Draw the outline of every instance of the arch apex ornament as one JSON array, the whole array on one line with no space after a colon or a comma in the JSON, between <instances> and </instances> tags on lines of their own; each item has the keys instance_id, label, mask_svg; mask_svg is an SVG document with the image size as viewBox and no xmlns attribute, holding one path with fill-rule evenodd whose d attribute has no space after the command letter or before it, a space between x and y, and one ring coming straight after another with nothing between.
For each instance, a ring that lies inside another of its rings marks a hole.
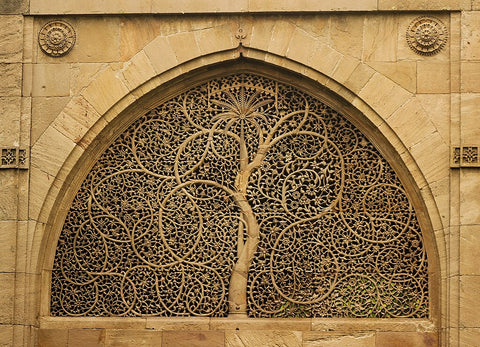
<instances>
[{"instance_id":1,"label":"arch apex ornament","mask_svg":"<svg viewBox=\"0 0 480 347\"><path fill-rule=\"evenodd\" d=\"M58 57L63 56L70 52L74 45L76 40L76 35L72 26L67 22L59 20L55 20L47 23L40 29L38 38L40 49L46 54L53 57Z\"/></svg>"},{"instance_id":2,"label":"arch apex ornament","mask_svg":"<svg viewBox=\"0 0 480 347\"><path fill-rule=\"evenodd\" d=\"M448 32L446 27L440 19L433 17L422 16L414 19L410 24L407 30L406 37L409 47L418 54L423 55L434 55L441 51L448 39Z\"/></svg>"},{"instance_id":3,"label":"arch apex ornament","mask_svg":"<svg viewBox=\"0 0 480 347\"><path fill-rule=\"evenodd\" d=\"M52 272L50 312L54 316L223 316L241 314L251 317L399 317L426 318L429 314L428 264L421 231L412 205L395 171L367 137L344 116L321 100L291 85L256 74L243 72L209 79L163 102L131 123L99 157L79 188L67 214L58 241Z\"/></svg>"}]
</instances>

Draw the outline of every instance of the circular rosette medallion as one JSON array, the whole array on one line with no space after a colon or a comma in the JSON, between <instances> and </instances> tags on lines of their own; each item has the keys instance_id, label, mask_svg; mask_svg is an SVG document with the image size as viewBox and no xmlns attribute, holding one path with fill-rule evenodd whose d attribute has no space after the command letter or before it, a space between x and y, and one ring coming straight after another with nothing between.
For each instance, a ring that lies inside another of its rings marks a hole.
<instances>
[{"instance_id":1,"label":"circular rosette medallion","mask_svg":"<svg viewBox=\"0 0 480 347\"><path fill-rule=\"evenodd\" d=\"M66 22L57 20L46 23L41 29L39 33L39 45L43 52L48 55L54 57L59 57L67 54L72 49L76 39L76 35L72 26Z\"/></svg>"},{"instance_id":2,"label":"circular rosette medallion","mask_svg":"<svg viewBox=\"0 0 480 347\"><path fill-rule=\"evenodd\" d=\"M407 31L407 42L412 50L421 55L433 55L439 52L445 45L447 41L448 35L447 29L441 20L431 17L419 17L412 21Z\"/></svg>"}]
</instances>

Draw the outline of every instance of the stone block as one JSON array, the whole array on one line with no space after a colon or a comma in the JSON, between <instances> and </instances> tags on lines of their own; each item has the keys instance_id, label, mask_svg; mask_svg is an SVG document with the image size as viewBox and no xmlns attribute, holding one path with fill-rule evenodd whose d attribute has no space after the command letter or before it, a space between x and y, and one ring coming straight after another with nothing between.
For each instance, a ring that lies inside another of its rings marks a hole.
<instances>
[{"instance_id":1,"label":"stone block","mask_svg":"<svg viewBox=\"0 0 480 347\"><path fill-rule=\"evenodd\" d=\"M7 97L16 96L22 96L22 63L0 63L0 76L2 76L2 83L0 83L0 96L9 96Z\"/></svg>"},{"instance_id":2,"label":"stone block","mask_svg":"<svg viewBox=\"0 0 480 347\"><path fill-rule=\"evenodd\" d=\"M296 28L293 33L286 52L286 56L291 59L306 65L310 65L310 62L313 55L317 50L315 49L317 45L317 39L312 36L303 30ZM314 49L306 49L306 47L311 47Z\"/></svg>"},{"instance_id":3,"label":"stone block","mask_svg":"<svg viewBox=\"0 0 480 347\"><path fill-rule=\"evenodd\" d=\"M66 347L68 340L68 329L39 329L38 334L38 347Z\"/></svg>"},{"instance_id":4,"label":"stone block","mask_svg":"<svg viewBox=\"0 0 480 347\"><path fill-rule=\"evenodd\" d=\"M0 62L11 62L9 63L21 62L22 58L23 38L23 17L19 15L7 15L3 16L0 16Z\"/></svg>"},{"instance_id":5,"label":"stone block","mask_svg":"<svg viewBox=\"0 0 480 347\"><path fill-rule=\"evenodd\" d=\"M197 43L194 32L183 32L181 33L175 34L168 37L168 42L174 52L176 58L179 63L185 62L200 56L200 50Z\"/></svg>"},{"instance_id":6,"label":"stone block","mask_svg":"<svg viewBox=\"0 0 480 347\"><path fill-rule=\"evenodd\" d=\"M67 55L60 57L51 57L43 53L37 44L36 46L37 63L65 63L70 62L81 63L116 62L120 61L120 17L112 16L85 16L78 19L71 17L65 20L73 26L76 33L76 42L72 49ZM48 20L39 20L35 22L35 30L37 33L40 29ZM61 11L57 11L54 6L50 8L55 10L55 14L62 13ZM79 2L75 1L75 4L84 4L88 2L86 1ZM91 4L100 3L97 1L87 1Z\"/></svg>"},{"instance_id":7,"label":"stone block","mask_svg":"<svg viewBox=\"0 0 480 347\"><path fill-rule=\"evenodd\" d=\"M0 273L0 325L7 325L13 323L14 304L15 282L15 273Z\"/></svg>"},{"instance_id":8,"label":"stone block","mask_svg":"<svg viewBox=\"0 0 480 347\"><path fill-rule=\"evenodd\" d=\"M0 97L0 118L2 122L2 126L0 128L0 147L13 147L18 146L19 142L20 132L21 102L21 97Z\"/></svg>"},{"instance_id":9,"label":"stone block","mask_svg":"<svg viewBox=\"0 0 480 347\"><path fill-rule=\"evenodd\" d=\"M178 61L175 53L167 38L159 36L145 47L144 50L146 54L152 63L157 73L161 73L177 65Z\"/></svg>"},{"instance_id":10,"label":"stone block","mask_svg":"<svg viewBox=\"0 0 480 347\"><path fill-rule=\"evenodd\" d=\"M0 170L0 197L1 195L0 204L0 220L15 220L17 217L17 183L18 185L17 172L14 170Z\"/></svg>"},{"instance_id":11,"label":"stone block","mask_svg":"<svg viewBox=\"0 0 480 347\"><path fill-rule=\"evenodd\" d=\"M413 10L417 11L424 10L445 10L460 9L460 0L405 0L400 2L395 0L378 0L378 10Z\"/></svg>"},{"instance_id":12,"label":"stone block","mask_svg":"<svg viewBox=\"0 0 480 347\"><path fill-rule=\"evenodd\" d=\"M257 48L266 51L268 50L268 46L272 37L273 29L275 25L275 21L269 18L264 19L266 20L258 21L254 21L252 27L251 36L247 37L248 43L248 47Z\"/></svg>"},{"instance_id":13,"label":"stone block","mask_svg":"<svg viewBox=\"0 0 480 347\"><path fill-rule=\"evenodd\" d=\"M17 223L15 220L10 220L8 221L0 221L0 272L14 272L15 270L16 247L16 243Z\"/></svg>"},{"instance_id":14,"label":"stone block","mask_svg":"<svg viewBox=\"0 0 480 347\"><path fill-rule=\"evenodd\" d=\"M375 332L355 333L350 335L336 334L325 332L303 332L303 343L302 347L341 347L345 346L354 347L366 347L375 346Z\"/></svg>"},{"instance_id":15,"label":"stone block","mask_svg":"<svg viewBox=\"0 0 480 347\"><path fill-rule=\"evenodd\" d=\"M249 318L242 319L238 318L234 319L226 318L212 318L210 322L210 329L215 330L236 330L247 331L257 330L255 331L263 330L302 331L307 331L311 329L311 319L297 319L293 318L287 319L276 319L270 318L266 319L258 318L253 319Z\"/></svg>"},{"instance_id":16,"label":"stone block","mask_svg":"<svg viewBox=\"0 0 480 347\"><path fill-rule=\"evenodd\" d=\"M477 347L479 343L480 339L480 328L464 328L459 330L459 345L463 347Z\"/></svg>"},{"instance_id":17,"label":"stone block","mask_svg":"<svg viewBox=\"0 0 480 347\"><path fill-rule=\"evenodd\" d=\"M450 93L450 62L445 62L418 61L417 64L417 93Z\"/></svg>"},{"instance_id":18,"label":"stone block","mask_svg":"<svg viewBox=\"0 0 480 347\"><path fill-rule=\"evenodd\" d=\"M426 137L431 135L437 130L425 111L420 102L416 99L411 99L392 114L387 120L387 122L397 134L407 148L410 148Z\"/></svg>"},{"instance_id":19,"label":"stone block","mask_svg":"<svg viewBox=\"0 0 480 347\"><path fill-rule=\"evenodd\" d=\"M480 258L478 255L478 246L480 243L480 225L467 225L463 226L460 226L460 275L480 275Z\"/></svg>"},{"instance_id":20,"label":"stone block","mask_svg":"<svg viewBox=\"0 0 480 347\"><path fill-rule=\"evenodd\" d=\"M351 75L355 70L360 63L358 59L348 56L342 56L338 63L335 67L331 77L339 83L343 84Z\"/></svg>"},{"instance_id":21,"label":"stone block","mask_svg":"<svg viewBox=\"0 0 480 347\"><path fill-rule=\"evenodd\" d=\"M133 90L144 83L153 78L156 74L151 62L147 56L144 51L140 51L129 61L123 69L123 78L124 76L126 86L131 90Z\"/></svg>"},{"instance_id":22,"label":"stone block","mask_svg":"<svg viewBox=\"0 0 480 347\"><path fill-rule=\"evenodd\" d=\"M270 41L268 45L268 51L271 53L276 54L281 56L285 56L287 49L295 29L295 25L288 21L282 20L278 20L275 24L271 33L271 37Z\"/></svg>"},{"instance_id":23,"label":"stone block","mask_svg":"<svg viewBox=\"0 0 480 347\"><path fill-rule=\"evenodd\" d=\"M461 42L461 56L462 60L480 60L480 45L477 43L480 42L480 12L476 11L462 12L461 23L462 27ZM480 1L477 2L480 4Z\"/></svg>"},{"instance_id":24,"label":"stone block","mask_svg":"<svg viewBox=\"0 0 480 347\"><path fill-rule=\"evenodd\" d=\"M31 120L32 124L31 131L31 143L34 144L52 122L56 118L66 105L70 99L70 97L33 97L32 100L32 113Z\"/></svg>"},{"instance_id":25,"label":"stone block","mask_svg":"<svg viewBox=\"0 0 480 347\"><path fill-rule=\"evenodd\" d=\"M92 106L82 97L75 97L68 103L61 113L57 116L52 125L58 131L76 143L79 143L87 131L99 120L100 116Z\"/></svg>"},{"instance_id":26,"label":"stone block","mask_svg":"<svg viewBox=\"0 0 480 347\"><path fill-rule=\"evenodd\" d=\"M72 96L79 95L84 88L94 81L99 72L108 68L108 64L102 63L72 63L70 75L71 79L70 84L70 93Z\"/></svg>"},{"instance_id":27,"label":"stone block","mask_svg":"<svg viewBox=\"0 0 480 347\"><path fill-rule=\"evenodd\" d=\"M43 134L31 149L31 165L55 177L64 162L74 147L75 143L57 130L50 126L46 130Z\"/></svg>"},{"instance_id":28,"label":"stone block","mask_svg":"<svg viewBox=\"0 0 480 347\"><path fill-rule=\"evenodd\" d=\"M277 0L250 0L248 9L253 12L258 11L262 12L267 11L336 11L340 10L363 11L375 10L377 6L375 1L371 0L359 0L354 2L347 0L338 0L314 1L299 1Z\"/></svg>"},{"instance_id":29,"label":"stone block","mask_svg":"<svg viewBox=\"0 0 480 347\"><path fill-rule=\"evenodd\" d=\"M449 143L450 139L450 135L451 113L450 114L451 106L451 94L417 94L416 98L419 102L431 121L446 143Z\"/></svg>"},{"instance_id":30,"label":"stone block","mask_svg":"<svg viewBox=\"0 0 480 347\"><path fill-rule=\"evenodd\" d=\"M224 332L216 331L164 331L163 334L162 346L165 347L223 347L225 338Z\"/></svg>"},{"instance_id":31,"label":"stone block","mask_svg":"<svg viewBox=\"0 0 480 347\"><path fill-rule=\"evenodd\" d=\"M8 347L13 346L13 325L0 324L0 346L3 347Z\"/></svg>"},{"instance_id":32,"label":"stone block","mask_svg":"<svg viewBox=\"0 0 480 347\"><path fill-rule=\"evenodd\" d=\"M418 165L428 183L430 183L439 181L447 178L449 174L450 162L449 158L450 152L450 148L437 131L423 138L419 143L412 146L410 152Z\"/></svg>"},{"instance_id":33,"label":"stone block","mask_svg":"<svg viewBox=\"0 0 480 347\"><path fill-rule=\"evenodd\" d=\"M353 92L357 94L367 83L372 77L375 73L375 70L365 64L358 64L352 73L345 82L344 85L348 88Z\"/></svg>"},{"instance_id":34,"label":"stone block","mask_svg":"<svg viewBox=\"0 0 480 347\"><path fill-rule=\"evenodd\" d=\"M434 347L438 346L438 333L434 332L378 332L376 340L376 346L381 347Z\"/></svg>"},{"instance_id":35,"label":"stone block","mask_svg":"<svg viewBox=\"0 0 480 347\"><path fill-rule=\"evenodd\" d=\"M480 189L478 169L465 169L460 171L460 225L471 225L480 224Z\"/></svg>"},{"instance_id":36,"label":"stone block","mask_svg":"<svg viewBox=\"0 0 480 347\"><path fill-rule=\"evenodd\" d=\"M402 87L410 92L415 93L416 91L417 80L417 76L416 72L417 70L416 63L412 61L401 61L397 62L369 62L368 65L378 72L382 74L398 84Z\"/></svg>"},{"instance_id":37,"label":"stone block","mask_svg":"<svg viewBox=\"0 0 480 347\"><path fill-rule=\"evenodd\" d=\"M423 14L406 12L403 14L397 14L398 22L397 54L397 61L412 61L447 62L451 60L450 51L450 47L452 38L450 36L446 44L441 51L434 55L426 57L415 52L409 46L406 37L407 30L413 20L420 16L429 14ZM450 20L450 16L438 12L431 15L439 19L447 26L447 31ZM400 2L396 3L400 5Z\"/></svg>"},{"instance_id":38,"label":"stone block","mask_svg":"<svg viewBox=\"0 0 480 347\"><path fill-rule=\"evenodd\" d=\"M164 21L152 16L144 16L140 17L134 16L133 17L125 16L121 18L120 29L120 53L122 61L127 61L137 53L150 42L158 36L161 30L162 26L166 26Z\"/></svg>"},{"instance_id":39,"label":"stone block","mask_svg":"<svg viewBox=\"0 0 480 347\"><path fill-rule=\"evenodd\" d=\"M225 346L228 347L259 347L257 346L268 347L284 346L293 347L298 347L302 346L302 332L292 331L225 331Z\"/></svg>"},{"instance_id":40,"label":"stone block","mask_svg":"<svg viewBox=\"0 0 480 347\"><path fill-rule=\"evenodd\" d=\"M29 1L27 0L8 0L0 2L0 14L20 14L27 13L29 8Z\"/></svg>"},{"instance_id":41,"label":"stone block","mask_svg":"<svg viewBox=\"0 0 480 347\"><path fill-rule=\"evenodd\" d=\"M480 92L480 62L461 62L461 91L468 93L475 93Z\"/></svg>"},{"instance_id":42,"label":"stone block","mask_svg":"<svg viewBox=\"0 0 480 347\"><path fill-rule=\"evenodd\" d=\"M343 15L336 15L331 16L331 46L342 54L351 56L360 59L362 58L363 42L364 16L360 14L355 14L347 16Z\"/></svg>"},{"instance_id":43,"label":"stone block","mask_svg":"<svg viewBox=\"0 0 480 347\"><path fill-rule=\"evenodd\" d=\"M156 347L162 345L162 331L140 330L106 330L105 346L117 347L146 346Z\"/></svg>"},{"instance_id":44,"label":"stone block","mask_svg":"<svg viewBox=\"0 0 480 347\"><path fill-rule=\"evenodd\" d=\"M45 96L70 96L70 64L33 64L32 91L32 97Z\"/></svg>"},{"instance_id":45,"label":"stone block","mask_svg":"<svg viewBox=\"0 0 480 347\"><path fill-rule=\"evenodd\" d=\"M376 72L359 93L359 96L383 118L386 119L410 98L411 94L400 86L384 76Z\"/></svg>"},{"instance_id":46,"label":"stone block","mask_svg":"<svg viewBox=\"0 0 480 347\"><path fill-rule=\"evenodd\" d=\"M470 145L474 144L478 145L480 137L480 115L478 111L480 108L480 93L461 93L461 140L462 144Z\"/></svg>"},{"instance_id":47,"label":"stone block","mask_svg":"<svg viewBox=\"0 0 480 347\"><path fill-rule=\"evenodd\" d=\"M90 346L88 347L105 346L105 329L68 329L68 347L81 347Z\"/></svg>"},{"instance_id":48,"label":"stone block","mask_svg":"<svg viewBox=\"0 0 480 347\"><path fill-rule=\"evenodd\" d=\"M480 309L480 303L478 299L478 294L480 291L480 276L470 276L464 275L460 277L460 300L459 304L460 310L460 327L465 328L469 328L476 327L480 326L480 316L478 313Z\"/></svg>"},{"instance_id":49,"label":"stone block","mask_svg":"<svg viewBox=\"0 0 480 347\"><path fill-rule=\"evenodd\" d=\"M397 29L398 23L397 16L393 15L385 15L381 16L367 16L365 19L365 29L363 34L364 38L363 51L363 61L376 61L381 62L390 61L388 62L396 61L397 53Z\"/></svg>"},{"instance_id":50,"label":"stone block","mask_svg":"<svg viewBox=\"0 0 480 347\"><path fill-rule=\"evenodd\" d=\"M206 317L185 317L173 319L168 318L154 317L146 317L146 329L165 330L189 330L194 331L209 330L210 318Z\"/></svg>"},{"instance_id":51,"label":"stone block","mask_svg":"<svg viewBox=\"0 0 480 347\"><path fill-rule=\"evenodd\" d=\"M227 50L235 48L238 44L237 40L234 36L235 32L231 25L222 25L209 28L195 31L195 37L199 48L202 55L204 55L215 52L220 51Z\"/></svg>"},{"instance_id":52,"label":"stone block","mask_svg":"<svg viewBox=\"0 0 480 347\"><path fill-rule=\"evenodd\" d=\"M309 65L313 68L322 73L328 76L332 76L333 72L343 59L344 57L339 53L333 49L329 46L318 42L317 41L315 47L314 45L313 53L309 61Z\"/></svg>"},{"instance_id":53,"label":"stone block","mask_svg":"<svg viewBox=\"0 0 480 347\"><path fill-rule=\"evenodd\" d=\"M110 66L109 68L100 73L96 79L82 92L83 97L95 108L98 113L102 115L127 94L129 91L118 74Z\"/></svg>"}]
</instances>

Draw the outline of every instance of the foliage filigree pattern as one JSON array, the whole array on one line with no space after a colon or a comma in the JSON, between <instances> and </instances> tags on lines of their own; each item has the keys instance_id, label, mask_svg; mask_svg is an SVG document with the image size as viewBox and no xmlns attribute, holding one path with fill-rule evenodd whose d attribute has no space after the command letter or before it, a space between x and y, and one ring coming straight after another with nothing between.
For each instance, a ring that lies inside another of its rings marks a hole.
<instances>
[{"instance_id":1,"label":"foliage filigree pattern","mask_svg":"<svg viewBox=\"0 0 480 347\"><path fill-rule=\"evenodd\" d=\"M57 248L52 277L51 314L57 316L225 316L231 313L247 314L251 317L428 317L428 287L426 254L415 212L395 172L368 139L343 116L318 99L291 86L254 74L235 74L211 80L169 100L138 119L110 145L95 164L81 186L66 217Z\"/></svg>"}]
</instances>

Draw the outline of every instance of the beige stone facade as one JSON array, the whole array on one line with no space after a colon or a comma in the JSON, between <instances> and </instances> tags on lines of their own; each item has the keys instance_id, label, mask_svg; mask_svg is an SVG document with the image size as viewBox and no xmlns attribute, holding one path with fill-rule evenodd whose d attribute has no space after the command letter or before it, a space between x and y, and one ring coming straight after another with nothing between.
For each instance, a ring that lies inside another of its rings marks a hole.
<instances>
[{"instance_id":1,"label":"beige stone facade","mask_svg":"<svg viewBox=\"0 0 480 347\"><path fill-rule=\"evenodd\" d=\"M16 157L11 164L0 165L0 346L128 346L132 345L179 346L474 346L480 345L480 262L477 251L480 246L480 162L462 158L463 150L480 148L480 0L395 1L391 0L288 1L152 0L130 1L21 0L0 2L0 146L4 155L12 149ZM251 70L268 69L283 79L290 74L335 95L358 114L368 136L385 140L387 156L398 162L404 186L416 196L429 263L430 318L426 319L326 318L291 319L116 317L51 317L49 312L51 271L60 230L74 193L70 187L78 187L91 166L90 157L103 150L132 120L148 111L157 101L187 87L198 76L214 76L240 61L247 61ZM409 25L420 16L434 17L445 25L448 37L445 46L433 55L420 55L410 48L406 38ZM53 19L68 22L77 34L73 48L64 56L52 57L42 51L38 41L40 29Z\"/></svg>"}]
</instances>

